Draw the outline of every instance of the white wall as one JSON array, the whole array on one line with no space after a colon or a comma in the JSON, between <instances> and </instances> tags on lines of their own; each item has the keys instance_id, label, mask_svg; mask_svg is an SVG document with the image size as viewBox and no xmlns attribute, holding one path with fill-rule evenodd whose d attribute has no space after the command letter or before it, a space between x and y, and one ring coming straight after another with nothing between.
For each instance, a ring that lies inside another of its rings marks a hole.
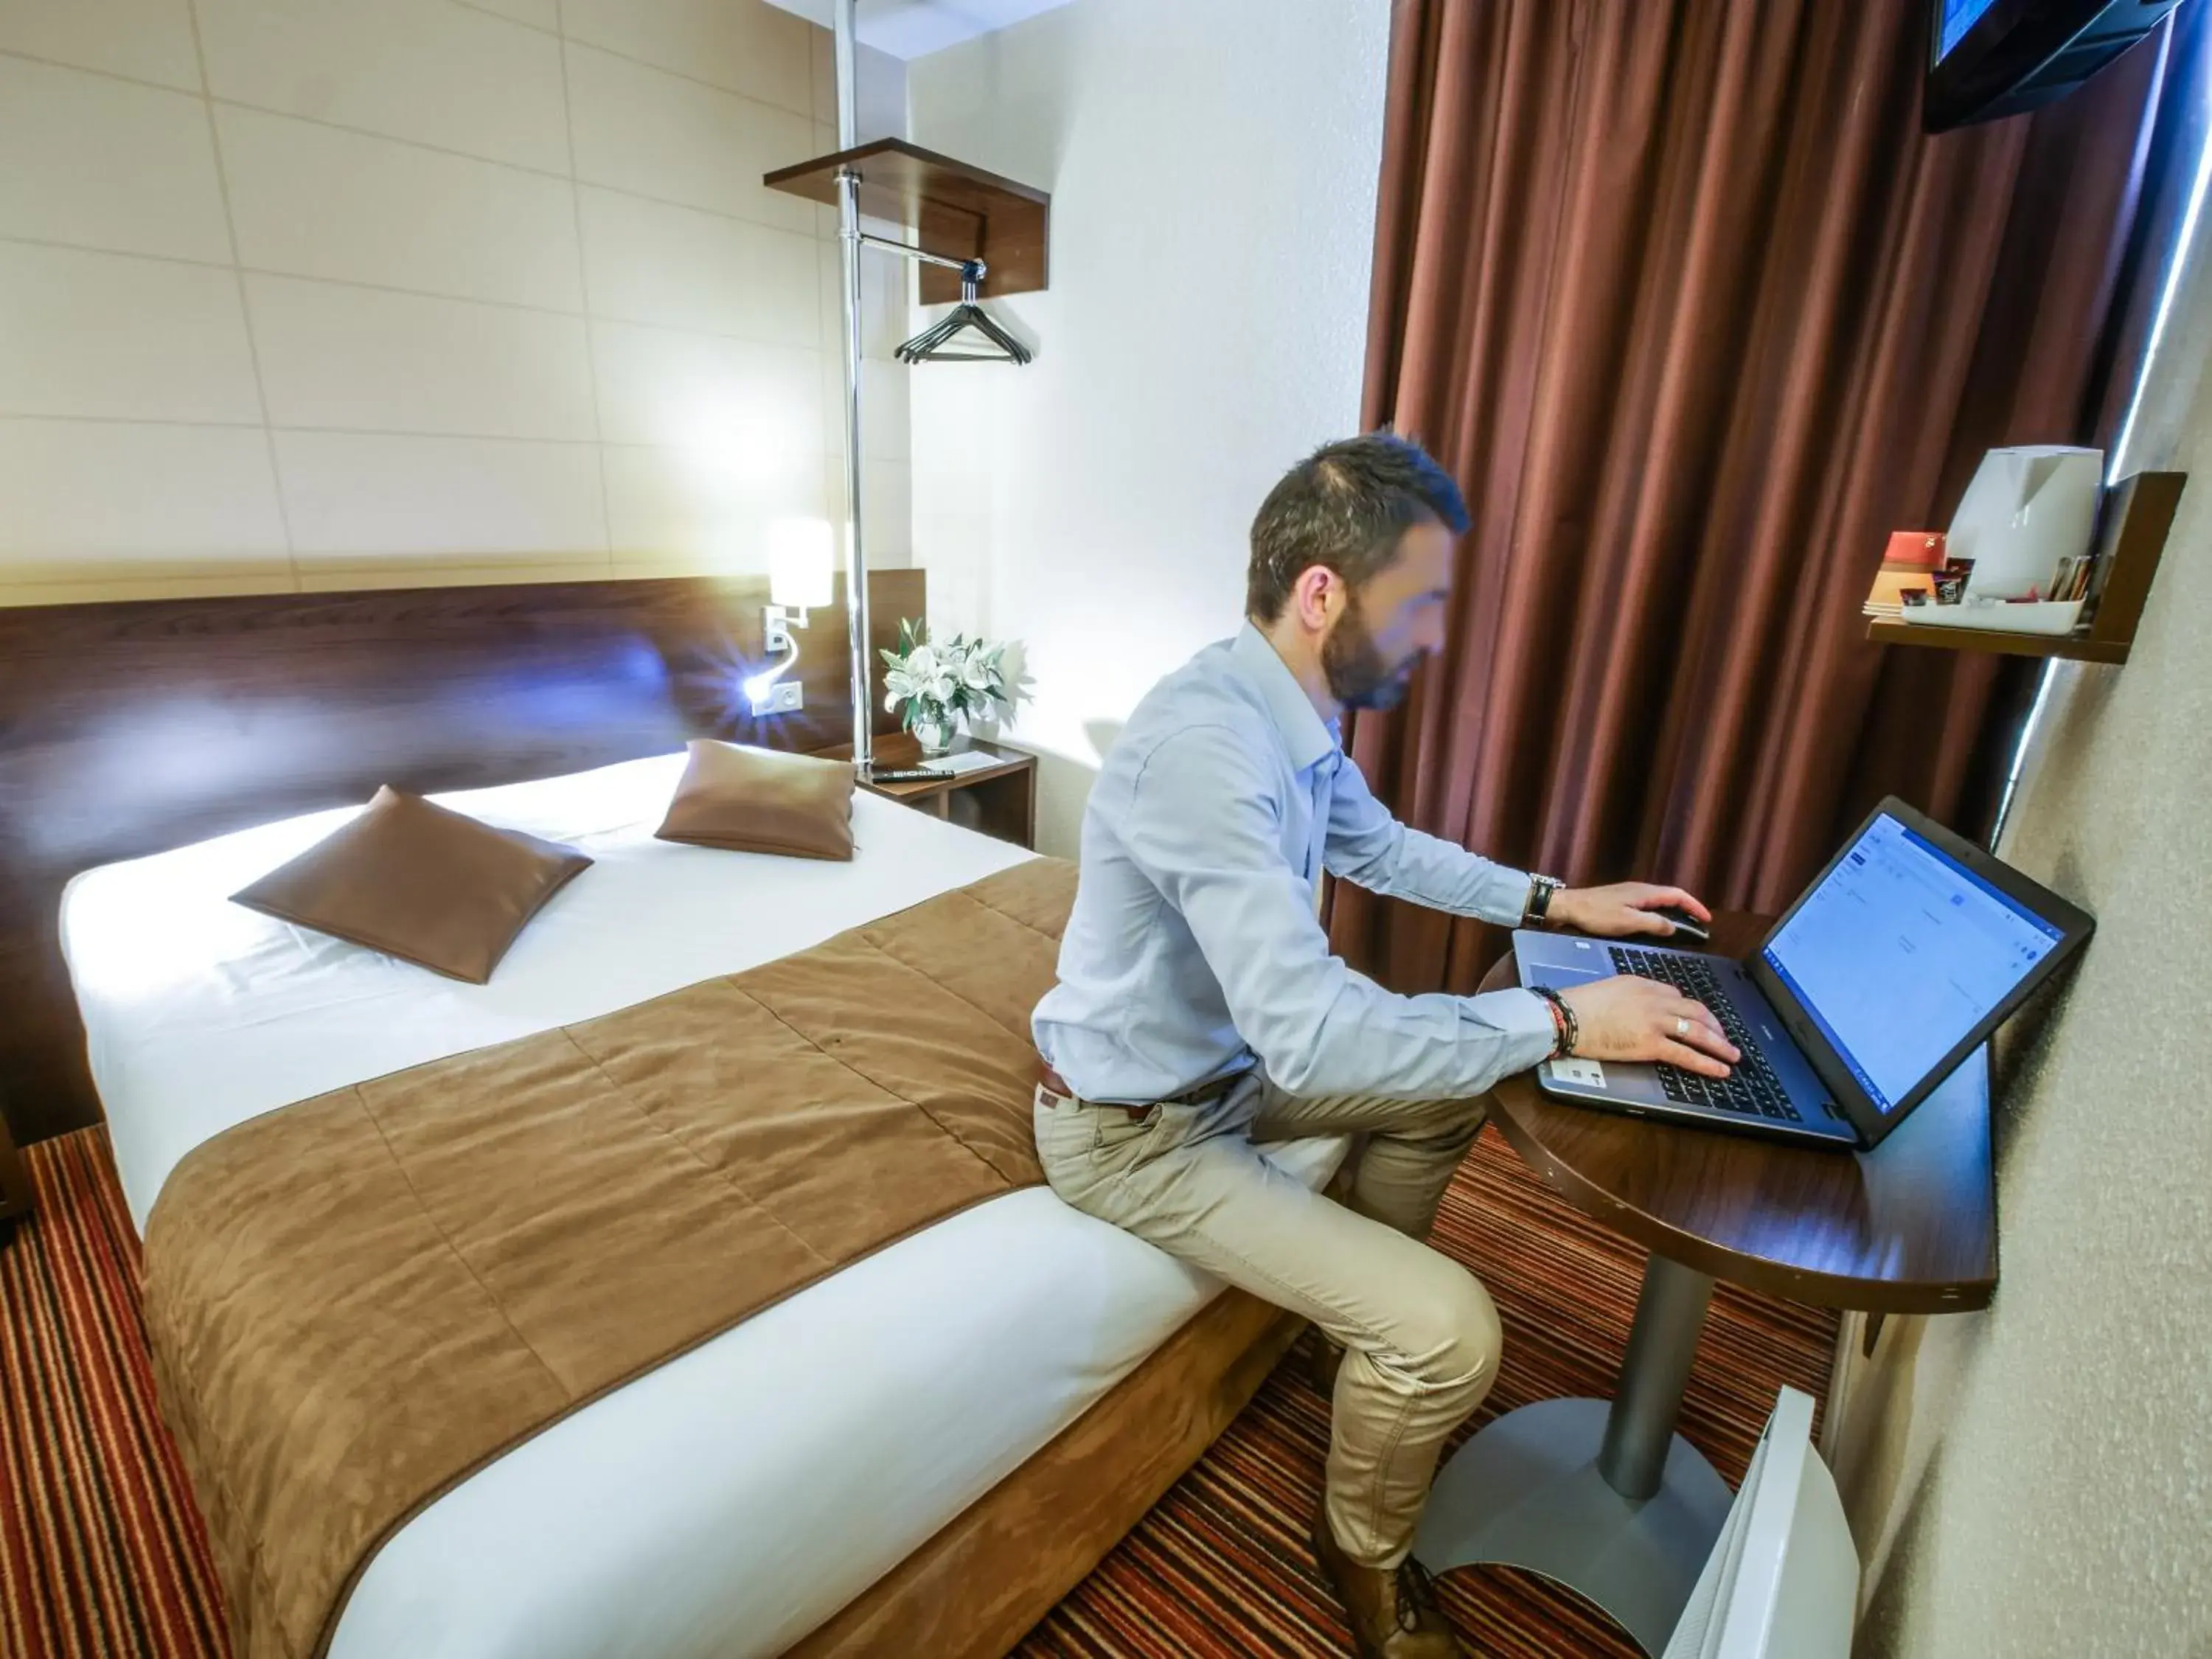
<instances>
[{"instance_id":1,"label":"white wall","mask_svg":"<svg viewBox=\"0 0 2212 1659\"><path fill-rule=\"evenodd\" d=\"M842 514L834 214L760 186L762 172L836 148L828 35L756 0L0 0L0 605L170 594L760 568L758 526L777 514ZM879 371L870 446L873 561L904 562L908 495L903 385ZM905 326L903 288L875 272L871 349L885 357ZM878 122L903 116L901 66L874 53L863 59Z\"/></svg>"},{"instance_id":2,"label":"white wall","mask_svg":"<svg viewBox=\"0 0 2212 1659\"><path fill-rule=\"evenodd\" d=\"M1011 735L1044 754L1039 838L1047 851L1072 852L1081 807L1103 745L1144 690L1203 643L1231 634L1241 617L1249 521L1279 472L1319 442L1357 429L1390 11L1380 0L1076 0L1076 4L908 64L910 117L916 142L1053 192L1049 289L992 305L1038 344L1033 367L929 366L912 371L916 560L930 568L933 623L1022 641L1035 690Z\"/></svg>"},{"instance_id":3,"label":"white wall","mask_svg":"<svg viewBox=\"0 0 2212 1659\"><path fill-rule=\"evenodd\" d=\"M1872 1365L1858 1367L1838 1443L1837 1474L1872 1576L1861 1655L1923 1659L2195 1659L2212 1653L2212 380L2203 371L2212 331L2212 270L2202 225L2121 470L2176 467L2191 475L2130 661L2120 668L2062 664L2002 849L2008 860L2093 912L2099 926L2064 1002L2002 1103L1997 1127L2002 1281L1989 1314L1889 1322Z\"/></svg>"}]
</instances>

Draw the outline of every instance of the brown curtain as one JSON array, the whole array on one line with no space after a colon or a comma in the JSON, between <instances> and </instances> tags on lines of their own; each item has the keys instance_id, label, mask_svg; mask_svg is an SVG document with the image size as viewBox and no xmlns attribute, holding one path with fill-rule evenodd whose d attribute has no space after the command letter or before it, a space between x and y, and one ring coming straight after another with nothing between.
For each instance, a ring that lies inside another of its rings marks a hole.
<instances>
[{"instance_id":1,"label":"brown curtain","mask_svg":"<svg viewBox=\"0 0 2212 1659\"><path fill-rule=\"evenodd\" d=\"M2104 406L2109 341L2167 56L2163 33L2046 112L1929 138L1918 128L1926 5L1861 0L1401 0L1395 9L1365 404L1368 420L1420 437L1461 480L1472 510L1447 646L1399 711L1357 721L1352 752L1405 821L1501 859L1585 882L1640 875L1683 883L1721 906L1772 908L1787 900L1875 799L1890 791L1973 833L1994 806L1990 732L2027 682L1996 659L1867 644L1859 610L1890 530L1942 526L1984 449L1996 443L2087 441ZM1329 918L1339 950L1400 989L1470 988L1500 943L1476 925L1337 888Z\"/></svg>"}]
</instances>

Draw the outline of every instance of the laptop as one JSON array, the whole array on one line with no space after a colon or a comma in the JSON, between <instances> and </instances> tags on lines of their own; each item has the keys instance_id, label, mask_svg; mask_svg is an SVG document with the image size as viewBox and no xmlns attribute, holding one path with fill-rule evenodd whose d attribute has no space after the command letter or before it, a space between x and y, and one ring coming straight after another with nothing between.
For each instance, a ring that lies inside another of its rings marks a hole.
<instances>
[{"instance_id":1,"label":"laptop","mask_svg":"<svg viewBox=\"0 0 2212 1659\"><path fill-rule=\"evenodd\" d=\"M1538 1068L1539 1087L1557 1097L1624 1112L1849 1150L1876 1146L2086 942L2094 924L2085 913L1894 798L1884 800L1745 961L1638 940L1606 940L1519 929L1513 937L1521 984L1560 989L1626 972L1667 981L1712 1010L1743 1058L1726 1080L1708 1079L1671 1065L1558 1059Z\"/></svg>"}]
</instances>

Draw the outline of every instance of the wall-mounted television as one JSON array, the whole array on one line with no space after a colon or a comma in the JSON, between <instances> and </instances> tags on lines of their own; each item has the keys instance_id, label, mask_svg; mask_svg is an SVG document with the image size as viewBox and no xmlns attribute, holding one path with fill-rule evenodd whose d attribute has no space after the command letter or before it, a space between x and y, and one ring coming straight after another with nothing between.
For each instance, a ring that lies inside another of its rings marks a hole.
<instances>
[{"instance_id":1,"label":"wall-mounted television","mask_svg":"<svg viewBox=\"0 0 2212 1659\"><path fill-rule=\"evenodd\" d=\"M1932 133L2029 110L2061 96L2085 81L2153 29L2180 0L1929 0L1930 64L1923 95L1923 125Z\"/></svg>"}]
</instances>

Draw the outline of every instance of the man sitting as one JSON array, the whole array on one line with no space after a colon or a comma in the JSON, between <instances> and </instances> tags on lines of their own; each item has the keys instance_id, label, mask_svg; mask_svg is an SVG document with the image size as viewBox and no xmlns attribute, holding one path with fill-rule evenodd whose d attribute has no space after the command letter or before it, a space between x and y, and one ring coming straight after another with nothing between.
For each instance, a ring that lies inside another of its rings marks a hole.
<instances>
[{"instance_id":1,"label":"man sitting","mask_svg":"<svg viewBox=\"0 0 2212 1659\"><path fill-rule=\"evenodd\" d=\"M1037 1144L1050 1184L1068 1202L1315 1323L1338 1353L1326 1490L1314 1540L1367 1659L1443 1659L1462 1653L1409 1552L1443 1442L1481 1402L1498 1371L1501 1331L1489 1294L1462 1267L1423 1243L1498 1079L1554 1054L1666 1061L1717 1077L1738 1057L1709 1012L1662 983L1622 975L1559 994L1510 990L1471 997L1389 994L1333 955L1316 911L1321 872L1382 894L1503 925L1552 922L1604 937L1672 933L1656 907L1709 913L1687 892L1637 883L1580 890L1503 867L1395 821L1339 746L1342 710L1393 707L1423 658L1440 647L1465 504L1451 478L1413 442L1380 433L1325 446L1275 485L1252 526L1246 626L1168 676L1141 701L1106 760L1082 823L1079 883L1053 988L1035 1012L1035 1036L1046 1067L1035 1103ZM1258 1142L1330 1133L1365 1137L1346 1206L1314 1194L1260 1154Z\"/></svg>"}]
</instances>

